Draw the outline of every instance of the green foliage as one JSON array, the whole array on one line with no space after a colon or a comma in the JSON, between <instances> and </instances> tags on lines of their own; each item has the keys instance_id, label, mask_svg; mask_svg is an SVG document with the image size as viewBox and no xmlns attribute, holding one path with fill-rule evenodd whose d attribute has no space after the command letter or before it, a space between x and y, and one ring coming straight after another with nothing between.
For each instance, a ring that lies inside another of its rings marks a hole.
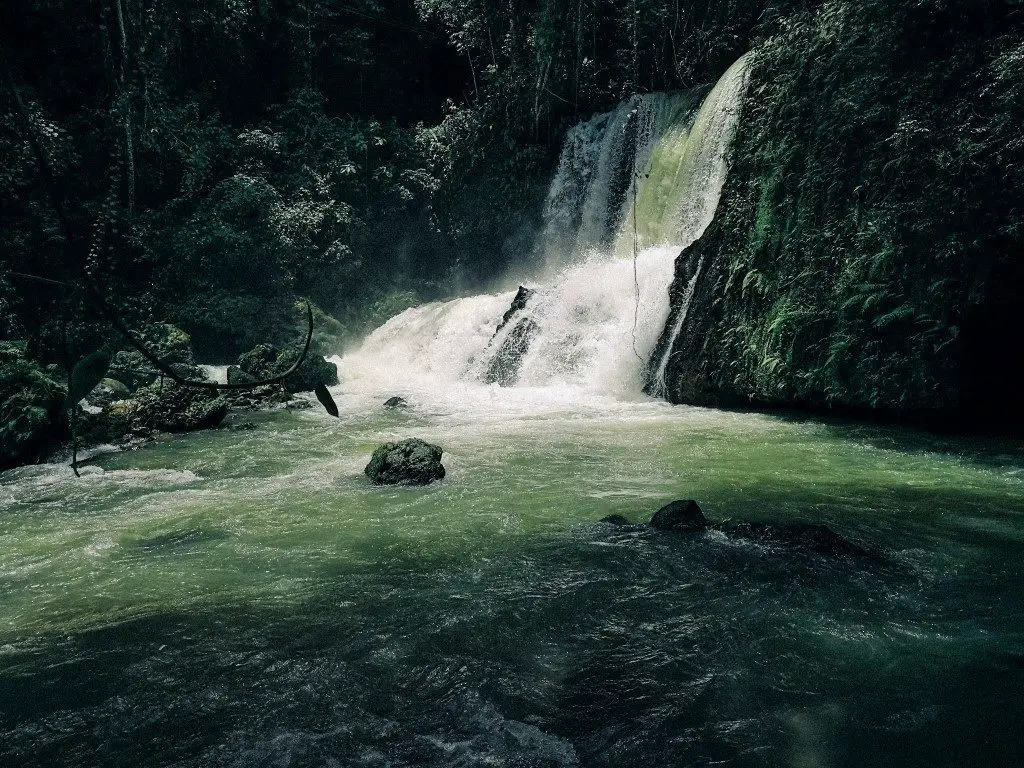
<instances>
[{"instance_id":1,"label":"green foliage","mask_svg":"<svg viewBox=\"0 0 1024 768\"><path fill-rule=\"evenodd\" d=\"M40 460L52 449L54 441L65 433L66 427L62 411L67 390L54 366L45 368L26 358L23 344L0 342L0 470Z\"/></svg>"}]
</instances>

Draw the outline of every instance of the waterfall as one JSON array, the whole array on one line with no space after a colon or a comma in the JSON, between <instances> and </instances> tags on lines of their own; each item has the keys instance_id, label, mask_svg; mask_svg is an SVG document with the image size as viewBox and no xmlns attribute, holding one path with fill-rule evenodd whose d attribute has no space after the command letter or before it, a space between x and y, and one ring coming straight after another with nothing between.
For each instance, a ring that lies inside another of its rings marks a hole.
<instances>
[{"instance_id":1,"label":"waterfall","mask_svg":"<svg viewBox=\"0 0 1024 768\"><path fill-rule=\"evenodd\" d=\"M640 187L636 202L639 247L670 243L681 250L695 242L710 224L716 211L727 172L727 153L738 122L742 96L746 82L748 59L745 55L725 73L705 100L693 122L680 119L672 120L652 151L650 170Z\"/></svg>"},{"instance_id":2,"label":"waterfall","mask_svg":"<svg viewBox=\"0 0 1024 768\"><path fill-rule=\"evenodd\" d=\"M361 347L338 361L345 383L375 389L436 389L439 384L582 390L617 396L634 396L642 390L647 364L670 316L668 288L674 276L676 256L700 236L713 219L727 171L727 152L736 124L746 76L746 56L731 67L702 102L692 94L649 94L633 98L569 130L545 206L545 226L541 239L546 268L529 290L471 297L413 308L393 318L368 336ZM672 340L681 332L701 269L701 263L690 281L671 332ZM671 343L654 374L663 389Z\"/></svg>"},{"instance_id":3,"label":"waterfall","mask_svg":"<svg viewBox=\"0 0 1024 768\"><path fill-rule=\"evenodd\" d=\"M694 97L682 94L653 93L634 97L620 104L614 111L599 115L571 129L564 142L557 172L550 188L545 207L545 227L541 240L549 267L564 267L592 251L608 251L617 239L627 221L637 182L646 173L656 146L674 123L682 121L689 130L688 117L695 109Z\"/></svg>"}]
</instances>

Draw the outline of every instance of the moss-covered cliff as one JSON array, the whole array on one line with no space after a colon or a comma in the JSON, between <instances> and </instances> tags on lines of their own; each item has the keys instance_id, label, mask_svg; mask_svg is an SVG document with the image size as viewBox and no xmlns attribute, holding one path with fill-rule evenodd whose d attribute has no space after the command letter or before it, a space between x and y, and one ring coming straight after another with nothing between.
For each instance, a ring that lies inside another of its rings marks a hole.
<instances>
[{"instance_id":1,"label":"moss-covered cliff","mask_svg":"<svg viewBox=\"0 0 1024 768\"><path fill-rule=\"evenodd\" d=\"M680 257L672 293L676 313L696 265L703 264L690 308L666 368L667 397L672 401L716 405L797 405L967 423L1024 423L1021 365L1024 353L1024 326L1017 304L1024 288L1024 10L1019 3L976 0L919 0L847 2L841 0L789 18L756 50L730 173L716 218L702 239Z\"/></svg>"}]
</instances>

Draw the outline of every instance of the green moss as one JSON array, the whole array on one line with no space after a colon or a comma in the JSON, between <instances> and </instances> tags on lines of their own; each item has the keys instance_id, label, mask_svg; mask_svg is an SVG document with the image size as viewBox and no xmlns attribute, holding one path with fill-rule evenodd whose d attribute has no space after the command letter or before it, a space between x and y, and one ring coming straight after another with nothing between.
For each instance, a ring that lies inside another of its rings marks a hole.
<instances>
[{"instance_id":1,"label":"green moss","mask_svg":"<svg viewBox=\"0 0 1024 768\"><path fill-rule=\"evenodd\" d=\"M1024 335L1013 297L1024 290L1024 213L1009 190L1024 189L1024 144L1009 126L1024 117L1020 87L1007 74L1022 36L995 5L958 0L942 3L834 2L789 17L757 49L730 172L715 223L691 252L713 265L700 291L705 307L685 331L702 339L699 353L674 355L668 372L674 399L698 402L772 402L934 413L967 412L993 400L1020 417L1024 409L1013 372Z\"/></svg>"}]
</instances>

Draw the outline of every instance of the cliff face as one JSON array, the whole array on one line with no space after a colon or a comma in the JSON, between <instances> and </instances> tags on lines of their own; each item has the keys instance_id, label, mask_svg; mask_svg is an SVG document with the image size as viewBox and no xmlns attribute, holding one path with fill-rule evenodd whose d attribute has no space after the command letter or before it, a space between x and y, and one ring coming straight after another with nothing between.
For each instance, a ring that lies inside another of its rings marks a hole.
<instances>
[{"instance_id":1,"label":"cliff face","mask_svg":"<svg viewBox=\"0 0 1024 768\"><path fill-rule=\"evenodd\" d=\"M1024 425L1024 389L1021 385L1024 327L1017 304L1024 291L1024 115L1024 11L1014 3L971 0L829 2L814 12L795 16L755 51L740 127L732 149L732 165L715 220L701 239L680 256L672 289L673 313L662 341L663 351L684 302L690 306L663 371L664 395L673 402L716 405L795 405L941 420L960 419L965 427L983 420Z\"/></svg>"}]
</instances>

